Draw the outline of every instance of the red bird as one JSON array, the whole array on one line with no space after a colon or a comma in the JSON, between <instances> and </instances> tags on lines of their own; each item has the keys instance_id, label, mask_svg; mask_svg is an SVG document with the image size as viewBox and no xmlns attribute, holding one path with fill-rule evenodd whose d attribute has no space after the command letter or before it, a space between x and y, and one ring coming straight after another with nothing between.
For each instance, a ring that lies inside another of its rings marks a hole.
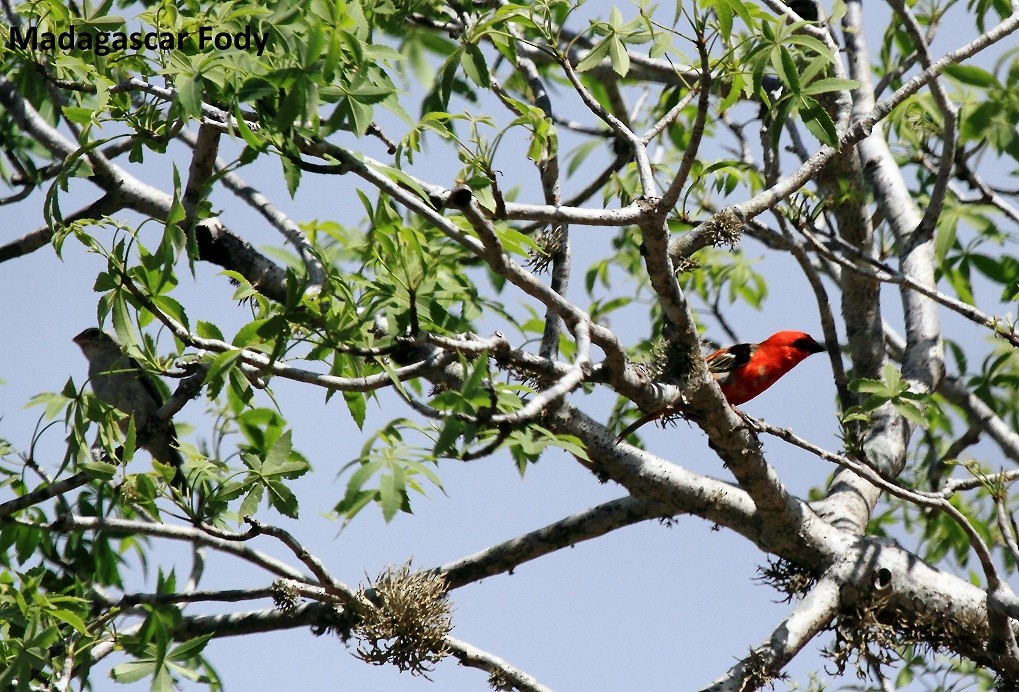
<instances>
[{"instance_id":1,"label":"red bird","mask_svg":"<svg viewBox=\"0 0 1019 692\"><path fill-rule=\"evenodd\" d=\"M812 354L826 351L825 347L806 333L798 331L779 331L758 344L741 343L712 352L705 357L709 372L713 374L729 404L735 406L745 403L762 393L803 360ZM648 422L674 411L674 409L644 415L618 435L617 442L622 440L637 429Z\"/></svg>"}]
</instances>

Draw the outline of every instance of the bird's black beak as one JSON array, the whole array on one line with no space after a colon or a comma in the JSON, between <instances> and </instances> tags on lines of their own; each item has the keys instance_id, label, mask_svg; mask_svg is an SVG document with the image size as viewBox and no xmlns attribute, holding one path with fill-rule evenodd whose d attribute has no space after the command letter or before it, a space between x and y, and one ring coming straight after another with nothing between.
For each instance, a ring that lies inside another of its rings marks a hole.
<instances>
[{"instance_id":1,"label":"bird's black beak","mask_svg":"<svg viewBox=\"0 0 1019 692\"><path fill-rule=\"evenodd\" d=\"M804 333L802 336L794 341L792 347L808 355L827 351L825 344L818 342L810 336Z\"/></svg>"}]
</instances>

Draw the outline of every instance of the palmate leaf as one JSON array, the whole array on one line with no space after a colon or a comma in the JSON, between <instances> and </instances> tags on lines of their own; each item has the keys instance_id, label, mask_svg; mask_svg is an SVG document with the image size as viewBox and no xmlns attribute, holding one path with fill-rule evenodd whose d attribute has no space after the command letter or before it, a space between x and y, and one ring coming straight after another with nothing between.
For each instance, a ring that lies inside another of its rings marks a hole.
<instances>
[{"instance_id":1,"label":"palmate leaf","mask_svg":"<svg viewBox=\"0 0 1019 692\"><path fill-rule=\"evenodd\" d=\"M189 664L198 657L212 638L211 634L193 638L165 652L165 655L158 655L156 646L150 645L146 650L147 655L135 661L114 666L110 673L114 680L121 683L135 682L151 677L150 688L153 692L173 692L176 688L175 677L181 675L196 681L200 676L195 667Z\"/></svg>"},{"instance_id":2,"label":"palmate leaf","mask_svg":"<svg viewBox=\"0 0 1019 692\"><path fill-rule=\"evenodd\" d=\"M284 481L296 479L308 472L311 468L307 461L292 449L292 430L283 430L263 456L250 453L245 453L240 456L249 469L248 475L232 495L246 493L239 510L240 517L252 516L263 498L267 499L270 506L285 516L296 518L299 512L299 503L297 498Z\"/></svg>"},{"instance_id":3,"label":"palmate leaf","mask_svg":"<svg viewBox=\"0 0 1019 692\"><path fill-rule=\"evenodd\" d=\"M443 491L440 477L432 467L436 462L436 455L424 448L408 444L404 440L404 432L424 433L429 432L403 419L398 419L390 423L365 444L361 457L348 463L341 472L354 468L353 472L348 479L344 496L334 507L334 511L344 518L344 527L371 502L378 504L386 521L391 521L399 511L411 513L410 491L420 495L427 495L426 487L419 481L423 480ZM375 486L369 485L374 480Z\"/></svg>"}]
</instances>

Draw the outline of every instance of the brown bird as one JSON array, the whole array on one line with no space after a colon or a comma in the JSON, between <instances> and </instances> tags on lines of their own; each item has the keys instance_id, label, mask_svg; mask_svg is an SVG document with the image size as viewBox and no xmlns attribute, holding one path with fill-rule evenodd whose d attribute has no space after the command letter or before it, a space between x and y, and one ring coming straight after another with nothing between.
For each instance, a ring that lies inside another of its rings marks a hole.
<instances>
[{"instance_id":1,"label":"brown bird","mask_svg":"<svg viewBox=\"0 0 1019 692\"><path fill-rule=\"evenodd\" d=\"M100 400L126 414L133 416L140 446L149 452L156 461L173 466L175 470L173 484L182 490L187 486L183 471L183 461L179 452L175 428L171 422L154 421L155 412L166 402L150 377L135 360L126 354L121 347L111 336L96 328L88 328L72 339L79 346L89 363L89 376L94 394ZM126 420L121 427L126 430Z\"/></svg>"}]
</instances>

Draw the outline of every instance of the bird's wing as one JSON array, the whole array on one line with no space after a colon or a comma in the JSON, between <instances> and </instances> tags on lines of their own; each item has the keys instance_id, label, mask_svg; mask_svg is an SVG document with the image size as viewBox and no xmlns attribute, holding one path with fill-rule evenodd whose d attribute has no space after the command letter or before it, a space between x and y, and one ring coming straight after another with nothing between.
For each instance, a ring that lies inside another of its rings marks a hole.
<instances>
[{"instance_id":1,"label":"bird's wing","mask_svg":"<svg viewBox=\"0 0 1019 692\"><path fill-rule=\"evenodd\" d=\"M164 395L156 385L151 374L144 369L134 358L123 354L117 369L130 372L137 377L142 387L151 397L156 404L156 408L161 407L165 402L166 397Z\"/></svg>"},{"instance_id":2,"label":"bird's wing","mask_svg":"<svg viewBox=\"0 0 1019 692\"><path fill-rule=\"evenodd\" d=\"M166 401L164 394L158 389L148 373L140 369L140 377L142 385L157 403L157 407L161 407Z\"/></svg>"},{"instance_id":3,"label":"bird's wing","mask_svg":"<svg viewBox=\"0 0 1019 692\"><path fill-rule=\"evenodd\" d=\"M709 372L717 374L728 373L748 363L757 346L756 344L740 343L729 347L718 350L705 357Z\"/></svg>"}]
</instances>

